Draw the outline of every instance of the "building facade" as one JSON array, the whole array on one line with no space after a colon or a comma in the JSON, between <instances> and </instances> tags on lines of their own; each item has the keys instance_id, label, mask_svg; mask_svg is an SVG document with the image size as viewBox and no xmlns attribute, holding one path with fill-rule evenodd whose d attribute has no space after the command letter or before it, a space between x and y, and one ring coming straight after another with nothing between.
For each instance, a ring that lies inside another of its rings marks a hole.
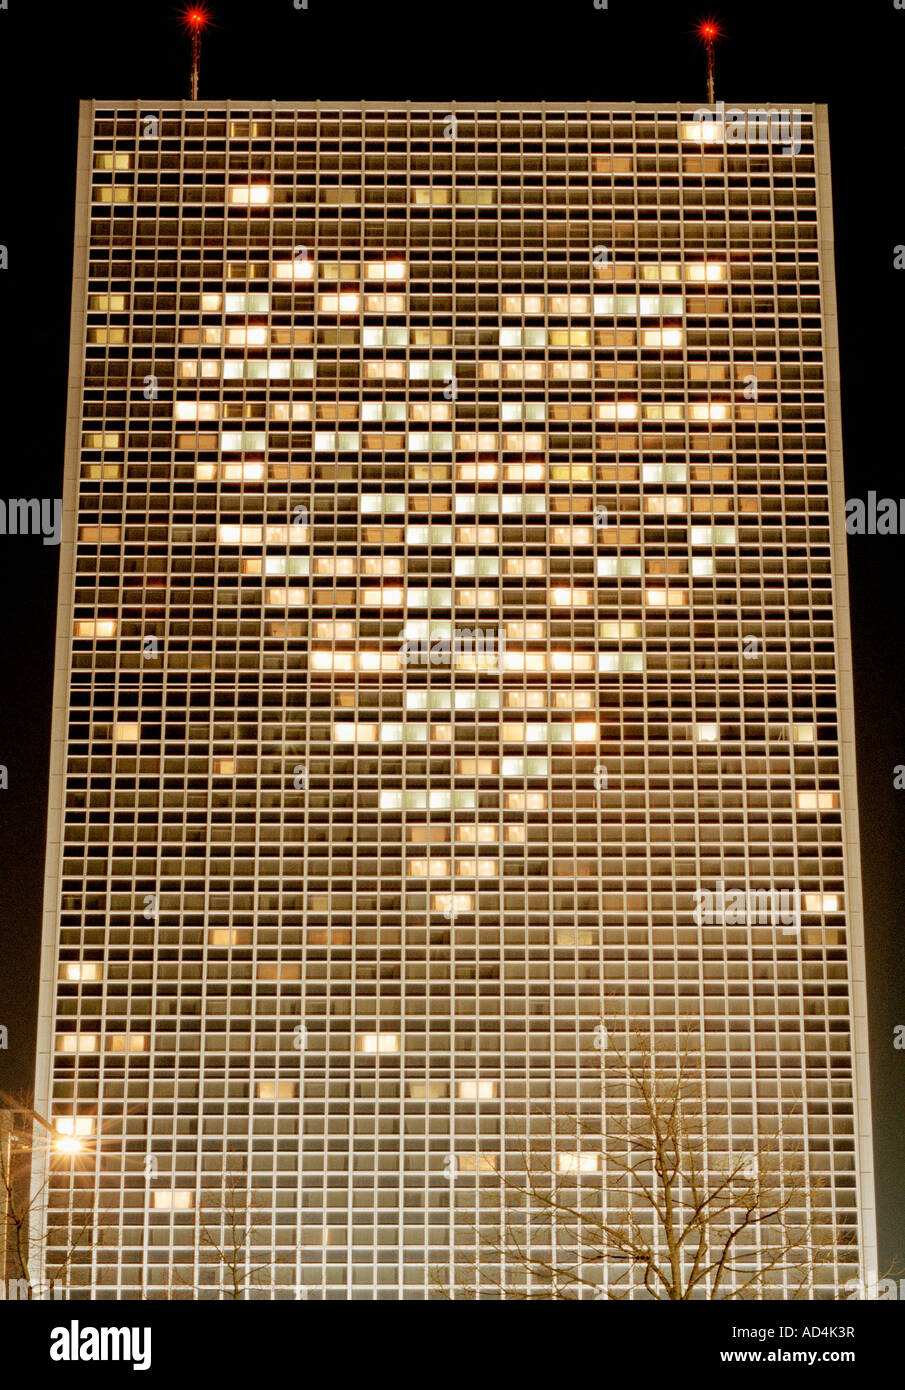
<instances>
[{"instance_id":1,"label":"building facade","mask_svg":"<svg viewBox=\"0 0 905 1390\"><path fill-rule=\"evenodd\" d=\"M804 1291L823 1299L876 1261L826 110L808 106L783 113L667 106L85 102L81 115L70 386L36 1107L68 1142L37 1166L49 1206L41 1252L49 1278L87 1209L93 1231L70 1264L71 1292L103 1297L416 1298L477 1287L483 1297L550 1291L538 1264L576 1268L575 1241L558 1217L520 1227L537 1265L529 1269L500 1237L502 1192L521 1164L574 1210L610 1220L607 1143L633 1102L608 1070L618 1049L646 1048L664 1072L691 1048L700 1071L702 1172L766 1163L764 1135L777 1135L778 1171L820 1251ZM558 1296L646 1295L629 1267L602 1261L556 1285ZM237 1212L249 1236L228 1258L213 1247ZM768 1289L796 1291L783 1263Z\"/></svg>"}]
</instances>

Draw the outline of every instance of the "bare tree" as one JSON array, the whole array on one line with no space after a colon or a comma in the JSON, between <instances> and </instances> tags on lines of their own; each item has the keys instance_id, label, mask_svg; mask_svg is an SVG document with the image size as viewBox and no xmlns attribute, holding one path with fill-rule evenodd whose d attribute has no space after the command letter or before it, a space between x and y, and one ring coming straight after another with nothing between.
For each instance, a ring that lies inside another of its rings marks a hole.
<instances>
[{"instance_id":1,"label":"bare tree","mask_svg":"<svg viewBox=\"0 0 905 1390\"><path fill-rule=\"evenodd\" d=\"M541 1133L503 1143L503 1157L481 1191L482 1217L458 1245L455 1265L434 1275L434 1286L443 1296L531 1299L758 1299L807 1297L851 1237L835 1231L821 1215L823 1184L811 1176L799 1123L779 1107L769 1116L736 1116L736 1130L748 1129L740 1148L726 1101L713 1096L698 1049L689 1043L664 1062L656 1060L651 1039L637 1032L619 1049L609 1028L601 1028L601 1088L594 1120L574 1111L553 1121L548 1111L536 1112L528 1127Z\"/></svg>"},{"instance_id":2,"label":"bare tree","mask_svg":"<svg viewBox=\"0 0 905 1390\"><path fill-rule=\"evenodd\" d=\"M271 1198L257 1190L241 1161L227 1159L221 1172L213 1182L203 1182L197 1216L197 1232L200 1263L219 1270L219 1287L225 1299L239 1301L271 1289L275 1262L271 1259L255 1263L258 1232L265 1232L261 1245L270 1250ZM169 1295L196 1297L210 1286L197 1286L180 1271L175 1270Z\"/></svg>"},{"instance_id":3,"label":"bare tree","mask_svg":"<svg viewBox=\"0 0 905 1390\"><path fill-rule=\"evenodd\" d=\"M93 1249L103 1243L104 1235L94 1195L94 1169L83 1170L80 1143L57 1139L49 1121L32 1109L30 1097L0 1096L0 1201L3 1205L0 1247L0 1277L17 1289L19 1297L34 1299L51 1289L56 1297L69 1288L74 1271L91 1262ZM45 1173L36 1187L32 1178L36 1167Z\"/></svg>"}]
</instances>

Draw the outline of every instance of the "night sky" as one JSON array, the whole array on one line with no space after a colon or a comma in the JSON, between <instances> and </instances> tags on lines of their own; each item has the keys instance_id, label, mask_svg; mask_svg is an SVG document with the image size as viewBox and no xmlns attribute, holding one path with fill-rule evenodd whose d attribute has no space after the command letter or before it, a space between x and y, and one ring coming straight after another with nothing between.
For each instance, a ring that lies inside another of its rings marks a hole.
<instances>
[{"instance_id":1,"label":"night sky","mask_svg":"<svg viewBox=\"0 0 905 1390\"><path fill-rule=\"evenodd\" d=\"M590 0L562 0L540 7L459 0L458 4L309 0L305 11L288 0L211 0L216 27L203 40L201 99L360 100L493 101L706 102L705 63L691 29L711 6L615 0L599 11ZM0 108L2 112L0 241L9 247L9 268L0 274L5 497L60 497L63 464L78 100L187 99L189 46L172 3L36 5L32 0L10 0L0 14ZM830 112L847 496L905 496L900 436L905 348L895 327L905 292L905 272L893 267L894 247L905 240L902 178L901 61L905 45L905 13L886 0L842 11L813 3L723 3L711 8L729 34L718 50L716 95L730 105L827 102ZM905 886L905 790L893 790L894 767L905 763L903 573L905 538L880 535L849 540L859 781L882 1274L896 1257L905 1265L903 1052L893 1049L893 1025L905 1022L905 944L901 908ZM0 610L0 760L9 770L9 788L0 792L0 1022L9 1028L9 1051L0 1051L0 1089L17 1090L31 1086L37 997L58 550L33 537L0 537L4 601Z\"/></svg>"}]
</instances>

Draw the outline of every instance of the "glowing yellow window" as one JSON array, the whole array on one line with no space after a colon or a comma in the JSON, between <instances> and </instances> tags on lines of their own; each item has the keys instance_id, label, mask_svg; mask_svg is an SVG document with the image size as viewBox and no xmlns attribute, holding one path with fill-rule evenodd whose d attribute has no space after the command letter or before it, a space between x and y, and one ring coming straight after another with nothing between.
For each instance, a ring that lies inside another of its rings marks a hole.
<instances>
[{"instance_id":1,"label":"glowing yellow window","mask_svg":"<svg viewBox=\"0 0 905 1390\"><path fill-rule=\"evenodd\" d=\"M591 604L593 600L592 592L588 589L568 587L558 587L551 590L551 605L558 607L587 606Z\"/></svg>"},{"instance_id":2,"label":"glowing yellow window","mask_svg":"<svg viewBox=\"0 0 905 1390\"><path fill-rule=\"evenodd\" d=\"M108 1050L114 1053L141 1053L147 1051L147 1035L136 1033L115 1033L108 1036Z\"/></svg>"},{"instance_id":3,"label":"glowing yellow window","mask_svg":"<svg viewBox=\"0 0 905 1390\"><path fill-rule=\"evenodd\" d=\"M463 824L456 827L455 837L458 842L465 843L495 843L498 838L498 832L496 827L492 825L471 825Z\"/></svg>"},{"instance_id":4,"label":"glowing yellow window","mask_svg":"<svg viewBox=\"0 0 905 1390\"><path fill-rule=\"evenodd\" d=\"M64 981L72 983L83 982L94 982L101 979L101 966L96 962L66 962L60 966L59 978Z\"/></svg>"},{"instance_id":5,"label":"glowing yellow window","mask_svg":"<svg viewBox=\"0 0 905 1390\"><path fill-rule=\"evenodd\" d=\"M234 946L252 945L253 935L251 928L214 928L209 930L208 937L211 946L220 948Z\"/></svg>"},{"instance_id":6,"label":"glowing yellow window","mask_svg":"<svg viewBox=\"0 0 905 1390\"><path fill-rule=\"evenodd\" d=\"M214 758L212 765L212 770L214 775L225 776L231 776L235 774L235 760L231 758Z\"/></svg>"},{"instance_id":7,"label":"glowing yellow window","mask_svg":"<svg viewBox=\"0 0 905 1390\"><path fill-rule=\"evenodd\" d=\"M689 141L701 143L720 143L723 138L723 126L721 121L706 120L702 121L681 123L681 137L683 141Z\"/></svg>"},{"instance_id":8,"label":"glowing yellow window","mask_svg":"<svg viewBox=\"0 0 905 1390\"><path fill-rule=\"evenodd\" d=\"M98 1049L98 1035L89 1033L65 1033L57 1036L57 1050L63 1053L72 1054L95 1053Z\"/></svg>"},{"instance_id":9,"label":"glowing yellow window","mask_svg":"<svg viewBox=\"0 0 905 1390\"><path fill-rule=\"evenodd\" d=\"M497 877L499 872L499 865L498 860L481 858L476 860L472 859L464 859L456 861L456 873L458 877L479 879Z\"/></svg>"},{"instance_id":10,"label":"glowing yellow window","mask_svg":"<svg viewBox=\"0 0 905 1390\"><path fill-rule=\"evenodd\" d=\"M295 1098L297 1094L297 1083L288 1080L274 1081L258 1081L256 1088L256 1095L259 1100L287 1100Z\"/></svg>"},{"instance_id":11,"label":"glowing yellow window","mask_svg":"<svg viewBox=\"0 0 905 1390\"><path fill-rule=\"evenodd\" d=\"M498 1082L491 1080L466 1080L457 1083L456 1090L457 1098L472 1101L492 1100L498 1098Z\"/></svg>"},{"instance_id":12,"label":"glowing yellow window","mask_svg":"<svg viewBox=\"0 0 905 1390\"><path fill-rule=\"evenodd\" d=\"M301 965L290 963L260 962L257 968L257 976L259 980L271 982L282 981L297 981L301 979Z\"/></svg>"},{"instance_id":13,"label":"glowing yellow window","mask_svg":"<svg viewBox=\"0 0 905 1390\"><path fill-rule=\"evenodd\" d=\"M176 401L174 411L174 418L181 421L190 420L214 420L218 418L219 408L216 404L193 401Z\"/></svg>"},{"instance_id":14,"label":"glowing yellow window","mask_svg":"<svg viewBox=\"0 0 905 1390\"><path fill-rule=\"evenodd\" d=\"M481 757L477 758L456 758L455 763L455 775L487 776L495 774L497 770L497 759L488 757Z\"/></svg>"},{"instance_id":15,"label":"glowing yellow window","mask_svg":"<svg viewBox=\"0 0 905 1390\"><path fill-rule=\"evenodd\" d=\"M357 314L360 307L360 296L353 292L344 292L337 294L322 294L318 296L319 311L330 314Z\"/></svg>"},{"instance_id":16,"label":"glowing yellow window","mask_svg":"<svg viewBox=\"0 0 905 1390\"><path fill-rule=\"evenodd\" d=\"M499 472L498 464L489 462L469 462L456 465L456 476L459 481L474 481L491 482L497 480Z\"/></svg>"},{"instance_id":17,"label":"glowing yellow window","mask_svg":"<svg viewBox=\"0 0 905 1390\"><path fill-rule=\"evenodd\" d=\"M83 638L111 638L116 635L117 627L116 620L108 619L80 620L75 623L75 636Z\"/></svg>"},{"instance_id":18,"label":"glowing yellow window","mask_svg":"<svg viewBox=\"0 0 905 1390\"><path fill-rule=\"evenodd\" d=\"M398 1034L392 1033L363 1033L356 1036L355 1050L360 1053L372 1055L398 1054L400 1050L400 1039Z\"/></svg>"},{"instance_id":19,"label":"glowing yellow window","mask_svg":"<svg viewBox=\"0 0 905 1390\"><path fill-rule=\"evenodd\" d=\"M826 893L812 893L804 895L804 909L808 912L838 912L840 908L840 901L838 895Z\"/></svg>"},{"instance_id":20,"label":"glowing yellow window","mask_svg":"<svg viewBox=\"0 0 905 1390\"><path fill-rule=\"evenodd\" d=\"M651 494L646 497L644 509L647 514L662 515L681 515L685 513L687 504L683 497L658 494Z\"/></svg>"},{"instance_id":21,"label":"glowing yellow window","mask_svg":"<svg viewBox=\"0 0 905 1390\"><path fill-rule=\"evenodd\" d=\"M596 410L597 419L603 421L628 421L637 420L639 412L638 402L620 401L619 402L598 404Z\"/></svg>"},{"instance_id":22,"label":"glowing yellow window","mask_svg":"<svg viewBox=\"0 0 905 1390\"><path fill-rule=\"evenodd\" d=\"M446 859L425 859L419 858L407 860L406 870L407 876L418 877L450 877L450 861Z\"/></svg>"},{"instance_id":23,"label":"glowing yellow window","mask_svg":"<svg viewBox=\"0 0 905 1390\"><path fill-rule=\"evenodd\" d=\"M85 435L84 444L85 449L114 449L122 447L122 436L119 432L90 432Z\"/></svg>"},{"instance_id":24,"label":"glowing yellow window","mask_svg":"<svg viewBox=\"0 0 905 1390\"><path fill-rule=\"evenodd\" d=\"M678 328L664 328L660 329L642 329L641 340L642 347L655 348L677 348L682 346L683 340L683 331Z\"/></svg>"},{"instance_id":25,"label":"glowing yellow window","mask_svg":"<svg viewBox=\"0 0 905 1390\"><path fill-rule=\"evenodd\" d=\"M397 281L405 279L406 275L406 266L405 262L397 260L373 262L366 263L365 278L370 280Z\"/></svg>"},{"instance_id":26,"label":"glowing yellow window","mask_svg":"<svg viewBox=\"0 0 905 1390\"><path fill-rule=\"evenodd\" d=\"M94 1133L95 1121L91 1116L68 1116L56 1118L55 1127L59 1134L77 1137L88 1137Z\"/></svg>"},{"instance_id":27,"label":"glowing yellow window","mask_svg":"<svg viewBox=\"0 0 905 1390\"><path fill-rule=\"evenodd\" d=\"M153 1195L153 1206L155 1210L190 1210L192 1206L192 1193L184 1189L175 1189L173 1190L154 1190Z\"/></svg>"},{"instance_id":28,"label":"glowing yellow window","mask_svg":"<svg viewBox=\"0 0 905 1390\"><path fill-rule=\"evenodd\" d=\"M122 528L118 526L84 526L79 528L79 540L83 542L107 544L120 542L122 537Z\"/></svg>"},{"instance_id":29,"label":"glowing yellow window","mask_svg":"<svg viewBox=\"0 0 905 1390\"><path fill-rule=\"evenodd\" d=\"M461 912L469 913L474 911L474 894L456 893L458 894L437 894L431 895L430 902L431 911L452 915Z\"/></svg>"},{"instance_id":30,"label":"glowing yellow window","mask_svg":"<svg viewBox=\"0 0 905 1390\"><path fill-rule=\"evenodd\" d=\"M690 264L686 266L686 277L689 281L711 283L725 281L726 277L726 264L717 262L707 262Z\"/></svg>"},{"instance_id":31,"label":"glowing yellow window","mask_svg":"<svg viewBox=\"0 0 905 1390\"><path fill-rule=\"evenodd\" d=\"M313 279L315 270L314 262L301 255L297 258L287 263L278 263L274 265L274 278L282 280L308 280Z\"/></svg>"},{"instance_id":32,"label":"glowing yellow window","mask_svg":"<svg viewBox=\"0 0 905 1390\"><path fill-rule=\"evenodd\" d=\"M531 791L529 792L509 792L504 795L504 808L508 810L521 810L538 811L546 809L548 802L547 793L542 791Z\"/></svg>"},{"instance_id":33,"label":"glowing yellow window","mask_svg":"<svg viewBox=\"0 0 905 1390\"><path fill-rule=\"evenodd\" d=\"M581 1174L598 1172L600 1168L600 1156L596 1153L578 1151L574 1152L560 1153L557 1157L557 1171L562 1174Z\"/></svg>"},{"instance_id":34,"label":"glowing yellow window","mask_svg":"<svg viewBox=\"0 0 905 1390\"><path fill-rule=\"evenodd\" d=\"M229 191L231 204L237 206L258 206L270 204L272 193L272 187L268 184L256 184L254 185L236 185L231 187Z\"/></svg>"},{"instance_id":35,"label":"glowing yellow window","mask_svg":"<svg viewBox=\"0 0 905 1390\"><path fill-rule=\"evenodd\" d=\"M822 810L837 809L840 804L839 793L833 792L819 792L809 791L796 793L796 805L798 809L809 810Z\"/></svg>"},{"instance_id":36,"label":"glowing yellow window","mask_svg":"<svg viewBox=\"0 0 905 1390\"><path fill-rule=\"evenodd\" d=\"M686 591L677 589L649 588L645 590L645 601L649 606L670 608L674 607L687 606L688 599Z\"/></svg>"}]
</instances>

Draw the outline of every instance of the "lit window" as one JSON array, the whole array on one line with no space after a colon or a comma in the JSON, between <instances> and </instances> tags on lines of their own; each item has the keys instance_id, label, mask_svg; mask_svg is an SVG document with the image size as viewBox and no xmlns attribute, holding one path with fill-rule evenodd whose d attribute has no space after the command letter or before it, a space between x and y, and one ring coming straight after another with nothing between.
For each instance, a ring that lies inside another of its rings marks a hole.
<instances>
[{"instance_id":1,"label":"lit window","mask_svg":"<svg viewBox=\"0 0 905 1390\"><path fill-rule=\"evenodd\" d=\"M365 278L370 280L397 281L405 279L406 275L406 265L404 261L393 260L381 262L371 262L366 264L365 273Z\"/></svg>"},{"instance_id":2,"label":"lit window","mask_svg":"<svg viewBox=\"0 0 905 1390\"><path fill-rule=\"evenodd\" d=\"M225 295L225 299L219 294L202 295L202 309L219 310L222 299L226 314L245 314L256 313L261 314L269 312L270 306L270 296L265 293L235 293Z\"/></svg>"},{"instance_id":3,"label":"lit window","mask_svg":"<svg viewBox=\"0 0 905 1390\"><path fill-rule=\"evenodd\" d=\"M452 916L458 913L474 913L475 899L473 894L458 893L456 894L433 894L430 898L430 908L432 912L441 913Z\"/></svg>"},{"instance_id":4,"label":"lit window","mask_svg":"<svg viewBox=\"0 0 905 1390\"><path fill-rule=\"evenodd\" d=\"M358 314L360 307L360 297L358 293L350 292L335 294L322 294L318 296L318 306L321 312L329 314Z\"/></svg>"},{"instance_id":5,"label":"lit window","mask_svg":"<svg viewBox=\"0 0 905 1390\"><path fill-rule=\"evenodd\" d=\"M85 982L95 982L101 980L101 966L96 962L66 962L60 965L59 976L61 980L72 983Z\"/></svg>"},{"instance_id":6,"label":"lit window","mask_svg":"<svg viewBox=\"0 0 905 1390\"><path fill-rule=\"evenodd\" d=\"M420 859L408 859L406 866L406 872L408 876L417 877L439 877L448 878L450 874L450 861L446 859Z\"/></svg>"},{"instance_id":7,"label":"lit window","mask_svg":"<svg viewBox=\"0 0 905 1390\"><path fill-rule=\"evenodd\" d=\"M232 186L229 191L231 204L238 206L257 206L270 204L272 192L270 184L256 184L254 185L240 185Z\"/></svg>"},{"instance_id":8,"label":"lit window","mask_svg":"<svg viewBox=\"0 0 905 1390\"><path fill-rule=\"evenodd\" d=\"M268 345L268 329L264 326L250 326L248 327L228 327L226 331L226 341L228 345L258 347ZM218 342L220 338L210 338L211 342Z\"/></svg>"},{"instance_id":9,"label":"lit window","mask_svg":"<svg viewBox=\"0 0 905 1390\"><path fill-rule=\"evenodd\" d=\"M98 1052L98 1035L90 1033L65 1033L57 1036L57 1051L68 1054L89 1054Z\"/></svg>"},{"instance_id":10,"label":"lit window","mask_svg":"<svg viewBox=\"0 0 905 1390\"><path fill-rule=\"evenodd\" d=\"M613 403L603 403L597 405L597 419L603 421L612 421L637 420L639 411L637 402L622 401Z\"/></svg>"},{"instance_id":11,"label":"lit window","mask_svg":"<svg viewBox=\"0 0 905 1390\"><path fill-rule=\"evenodd\" d=\"M107 544L118 543L122 540L122 528L118 526L81 526L79 530L79 542Z\"/></svg>"},{"instance_id":12,"label":"lit window","mask_svg":"<svg viewBox=\"0 0 905 1390\"><path fill-rule=\"evenodd\" d=\"M85 1137L93 1135L95 1126L94 1118L89 1116L77 1116L75 1117L61 1117L55 1120L55 1128L59 1134L77 1137Z\"/></svg>"},{"instance_id":13,"label":"lit window","mask_svg":"<svg viewBox=\"0 0 905 1390\"><path fill-rule=\"evenodd\" d=\"M219 409L218 405L211 403L184 401L176 401L174 412L174 419L182 421L206 420L211 421L218 419Z\"/></svg>"},{"instance_id":14,"label":"lit window","mask_svg":"<svg viewBox=\"0 0 905 1390\"><path fill-rule=\"evenodd\" d=\"M663 329L643 329L641 335L641 343L643 347L654 348L678 348L682 346L683 340L683 331L678 328L665 328Z\"/></svg>"},{"instance_id":15,"label":"lit window","mask_svg":"<svg viewBox=\"0 0 905 1390\"><path fill-rule=\"evenodd\" d=\"M722 141L723 135L722 121L708 120L691 122L683 122L681 128L682 140L700 143L717 143Z\"/></svg>"},{"instance_id":16,"label":"lit window","mask_svg":"<svg viewBox=\"0 0 905 1390\"><path fill-rule=\"evenodd\" d=\"M557 1155L557 1171L562 1174L573 1174L594 1173L600 1171L600 1156L595 1153L577 1151L573 1152L561 1153Z\"/></svg>"},{"instance_id":17,"label":"lit window","mask_svg":"<svg viewBox=\"0 0 905 1390\"><path fill-rule=\"evenodd\" d=\"M297 1095L297 1083L285 1080L279 1081L261 1081L257 1083L256 1093L257 1099L268 1100L283 1100L294 1099Z\"/></svg>"},{"instance_id":18,"label":"lit window","mask_svg":"<svg viewBox=\"0 0 905 1390\"><path fill-rule=\"evenodd\" d=\"M125 294L95 294L88 297L88 312L124 312L127 306Z\"/></svg>"},{"instance_id":19,"label":"lit window","mask_svg":"<svg viewBox=\"0 0 905 1390\"><path fill-rule=\"evenodd\" d=\"M808 912L838 912L840 908L840 901L838 895L826 893L805 893L804 898L804 909Z\"/></svg>"},{"instance_id":20,"label":"lit window","mask_svg":"<svg viewBox=\"0 0 905 1390\"><path fill-rule=\"evenodd\" d=\"M357 1035L355 1046L357 1052L372 1055L397 1054L400 1052L400 1038L398 1034L392 1033L364 1033Z\"/></svg>"},{"instance_id":21,"label":"lit window","mask_svg":"<svg viewBox=\"0 0 905 1390\"><path fill-rule=\"evenodd\" d=\"M140 732L140 727L138 723L124 722L117 722L114 727L114 741L118 743L123 742L135 743L139 740Z\"/></svg>"},{"instance_id":22,"label":"lit window","mask_svg":"<svg viewBox=\"0 0 905 1390\"><path fill-rule=\"evenodd\" d=\"M655 607L672 607L687 606L688 600L687 591L677 589L647 588L645 592L645 600L647 605Z\"/></svg>"},{"instance_id":23,"label":"lit window","mask_svg":"<svg viewBox=\"0 0 905 1390\"><path fill-rule=\"evenodd\" d=\"M146 1051L147 1045L146 1035L135 1033L115 1033L108 1036L107 1041L108 1050L114 1053L140 1053Z\"/></svg>"},{"instance_id":24,"label":"lit window","mask_svg":"<svg viewBox=\"0 0 905 1390\"><path fill-rule=\"evenodd\" d=\"M122 448L122 436L119 432L90 432L85 434L83 446L86 450L91 449L97 450Z\"/></svg>"},{"instance_id":25,"label":"lit window","mask_svg":"<svg viewBox=\"0 0 905 1390\"><path fill-rule=\"evenodd\" d=\"M508 792L503 795L504 809L515 810L541 811L546 809L548 804L547 792L540 792L530 791L528 792Z\"/></svg>"},{"instance_id":26,"label":"lit window","mask_svg":"<svg viewBox=\"0 0 905 1390\"><path fill-rule=\"evenodd\" d=\"M796 793L796 808L804 810L821 810L838 809L840 804L839 792L822 792L808 791Z\"/></svg>"},{"instance_id":27,"label":"lit window","mask_svg":"<svg viewBox=\"0 0 905 1390\"><path fill-rule=\"evenodd\" d=\"M245 928L215 928L208 931L209 944L213 947L245 946L253 944L253 933L251 929Z\"/></svg>"},{"instance_id":28,"label":"lit window","mask_svg":"<svg viewBox=\"0 0 905 1390\"><path fill-rule=\"evenodd\" d=\"M290 262L274 264L273 274L275 279L284 280L310 280L314 278L315 268L313 261L307 259L302 255Z\"/></svg>"},{"instance_id":29,"label":"lit window","mask_svg":"<svg viewBox=\"0 0 905 1390\"><path fill-rule=\"evenodd\" d=\"M190 1210L192 1206L192 1193L185 1189L175 1189L173 1190L154 1190L153 1195L153 1206L155 1210Z\"/></svg>"},{"instance_id":30,"label":"lit window","mask_svg":"<svg viewBox=\"0 0 905 1390\"><path fill-rule=\"evenodd\" d=\"M684 515L687 506L686 501L683 497L659 494L652 494L645 497L644 508L646 513L656 515Z\"/></svg>"},{"instance_id":31,"label":"lit window","mask_svg":"<svg viewBox=\"0 0 905 1390\"><path fill-rule=\"evenodd\" d=\"M472 1101L492 1100L498 1098L498 1083L493 1080L466 1080L457 1083L456 1090L457 1098Z\"/></svg>"},{"instance_id":32,"label":"lit window","mask_svg":"<svg viewBox=\"0 0 905 1390\"><path fill-rule=\"evenodd\" d=\"M108 619L97 619L95 620L80 620L75 623L74 635L78 638L97 638L101 639L115 637L117 630L116 620Z\"/></svg>"},{"instance_id":33,"label":"lit window","mask_svg":"<svg viewBox=\"0 0 905 1390\"><path fill-rule=\"evenodd\" d=\"M255 482L264 480L266 475L266 467L263 463L252 462L228 463L222 466L222 476L226 482L241 482L248 481Z\"/></svg>"},{"instance_id":34,"label":"lit window","mask_svg":"<svg viewBox=\"0 0 905 1390\"><path fill-rule=\"evenodd\" d=\"M686 267L686 278L690 281L711 283L725 281L726 277L726 264L717 262L709 262L697 264L691 264Z\"/></svg>"},{"instance_id":35,"label":"lit window","mask_svg":"<svg viewBox=\"0 0 905 1390\"><path fill-rule=\"evenodd\" d=\"M556 607L589 606L593 601L593 595L590 590L581 588L559 587L551 591L551 604Z\"/></svg>"},{"instance_id":36,"label":"lit window","mask_svg":"<svg viewBox=\"0 0 905 1390\"><path fill-rule=\"evenodd\" d=\"M696 742L716 742L718 738L718 725L714 723L697 723L693 726L694 732L694 737Z\"/></svg>"}]
</instances>

